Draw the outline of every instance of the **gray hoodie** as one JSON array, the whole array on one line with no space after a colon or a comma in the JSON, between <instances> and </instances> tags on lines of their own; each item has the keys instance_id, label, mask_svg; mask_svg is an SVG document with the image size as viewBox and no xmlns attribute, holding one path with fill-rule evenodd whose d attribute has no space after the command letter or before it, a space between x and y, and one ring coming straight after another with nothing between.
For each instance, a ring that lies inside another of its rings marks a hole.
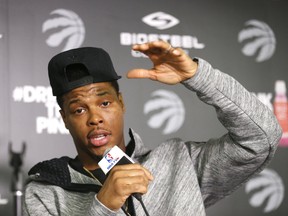
<instances>
[{"instance_id":1,"label":"gray hoodie","mask_svg":"<svg viewBox=\"0 0 288 216\"><path fill-rule=\"evenodd\" d=\"M281 129L273 113L234 79L228 75L212 68L210 64L199 58L198 71L194 77L182 83L183 85L198 95L199 99L215 108L219 120L229 132L218 139L211 139L206 142L200 142L186 141L176 138L164 142L151 151L145 148L138 134L131 130L131 138L135 144L132 158L153 173L154 180L150 183L147 194L143 195L143 201L151 216L181 216L186 215L205 216L205 209L224 197L232 193L255 174L263 170L273 156L282 133ZM97 200L96 194L100 187L98 182L72 168L69 164L69 158L65 157L46 161L30 171L30 182L26 187L24 205L24 215L42 216L49 215L55 215L70 216L74 215L85 216L99 215L108 216L122 216L126 214L120 209L116 212L109 210ZM133 198L134 207L137 216L145 216L143 209L137 200Z\"/></svg>"}]
</instances>

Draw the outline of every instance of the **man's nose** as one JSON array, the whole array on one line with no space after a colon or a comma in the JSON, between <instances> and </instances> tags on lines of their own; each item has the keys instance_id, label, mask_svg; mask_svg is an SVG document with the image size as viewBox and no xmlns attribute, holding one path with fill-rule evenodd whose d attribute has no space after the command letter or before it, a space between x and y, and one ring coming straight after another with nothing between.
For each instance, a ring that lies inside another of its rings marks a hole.
<instances>
[{"instance_id":1,"label":"man's nose","mask_svg":"<svg viewBox=\"0 0 288 216\"><path fill-rule=\"evenodd\" d=\"M88 124L89 126L93 125L97 125L103 123L104 121L102 116L101 113L94 111L95 112L91 112L89 116Z\"/></svg>"}]
</instances>

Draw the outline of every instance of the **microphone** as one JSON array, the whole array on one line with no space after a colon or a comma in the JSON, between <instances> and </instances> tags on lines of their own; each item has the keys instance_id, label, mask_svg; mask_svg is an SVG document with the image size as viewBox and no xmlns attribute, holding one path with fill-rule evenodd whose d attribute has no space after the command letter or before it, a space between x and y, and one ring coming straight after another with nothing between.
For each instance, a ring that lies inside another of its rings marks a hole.
<instances>
[{"instance_id":1,"label":"microphone","mask_svg":"<svg viewBox=\"0 0 288 216\"><path fill-rule=\"evenodd\" d=\"M133 164L134 162L127 154L122 151L119 147L115 145L113 148L110 148L106 149L103 155L103 157L98 164L100 168L101 168L105 175L107 175L112 168L116 165L122 165L129 164ZM140 201L142 198L140 193L133 193L132 195L138 200Z\"/></svg>"},{"instance_id":2,"label":"microphone","mask_svg":"<svg viewBox=\"0 0 288 216\"><path fill-rule=\"evenodd\" d=\"M134 162L127 154L122 151L119 147L115 145L113 148L110 148L106 149L103 155L103 157L98 164L99 166L105 174L106 176L112 168L116 165L122 165L129 164L133 164ZM146 215L147 216L149 216L149 214L145 206L140 193L133 193L132 196L136 198L140 203ZM125 210L122 211L124 211L126 215L128 215Z\"/></svg>"},{"instance_id":3,"label":"microphone","mask_svg":"<svg viewBox=\"0 0 288 216\"><path fill-rule=\"evenodd\" d=\"M117 146L112 147L114 148L110 148L106 149L103 155L103 157L98 164L102 170L105 174L105 175L116 165L120 165L131 164L135 162Z\"/></svg>"}]
</instances>

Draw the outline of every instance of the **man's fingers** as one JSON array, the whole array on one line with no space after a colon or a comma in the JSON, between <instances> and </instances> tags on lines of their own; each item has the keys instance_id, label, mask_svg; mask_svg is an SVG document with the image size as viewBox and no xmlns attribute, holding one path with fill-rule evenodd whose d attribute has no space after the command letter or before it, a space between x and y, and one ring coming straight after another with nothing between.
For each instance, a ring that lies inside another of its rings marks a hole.
<instances>
[{"instance_id":1,"label":"man's fingers","mask_svg":"<svg viewBox=\"0 0 288 216\"><path fill-rule=\"evenodd\" d=\"M149 49L149 45L146 43L142 44L136 44L132 46L132 49L135 51L139 51L141 52L145 51Z\"/></svg>"},{"instance_id":2,"label":"man's fingers","mask_svg":"<svg viewBox=\"0 0 288 216\"><path fill-rule=\"evenodd\" d=\"M132 46L132 48L134 51L138 51L149 55L149 53L152 54L167 54L171 52L172 53L174 49L173 48L169 43L159 40L161 41L157 41L141 44L136 44Z\"/></svg>"},{"instance_id":3,"label":"man's fingers","mask_svg":"<svg viewBox=\"0 0 288 216\"><path fill-rule=\"evenodd\" d=\"M118 165L114 167L111 171L115 172L119 172L119 174L125 176L129 175L132 176L141 176L142 174L146 174L145 175L150 181L153 180L153 176L152 176L151 172L144 167L138 164L127 164L125 165Z\"/></svg>"},{"instance_id":4,"label":"man's fingers","mask_svg":"<svg viewBox=\"0 0 288 216\"><path fill-rule=\"evenodd\" d=\"M101 189L97 195L98 200L109 209L116 211L121 207L129 196L134 193L140 193L145 194L147 191L149 183L153 178L152 174L145 168L139 164L128 164L124 165L117 165L112 168L110 172Z\"/></svg>"},{"instance_id":5,"label":"man's fingers","mask_svg":"<svg viewBox=\"0 0 288 216\"><path fill-rule=\"evenodd\" d=\"M130 70L127 74L127 78L143 78L155 80L155 76L153 76L153 74L150 70L142 69L132 69L134 70Z\"/></svg>"},{"instance_id":6,"label":"man's fingers","mask_svg":"<svg viewBox=\"0 0 288 216\"><path fill-rule=\"evenodd\" d=\"M146 175L151 182L154 178L151 172L144 167L143 168L143 169Z\"/></svg>"}]
</instances>

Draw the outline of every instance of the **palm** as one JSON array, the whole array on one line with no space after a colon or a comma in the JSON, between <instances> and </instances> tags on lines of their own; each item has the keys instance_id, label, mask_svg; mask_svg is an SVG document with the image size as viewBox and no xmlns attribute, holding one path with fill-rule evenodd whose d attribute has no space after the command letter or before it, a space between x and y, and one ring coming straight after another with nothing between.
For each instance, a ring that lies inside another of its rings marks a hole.
<instances>
[{"instance_id":1,"label":"palm","mask_svg":"<svg viewBox=\"0 0 288 216\"><path fill-rule=\"evenodd\" d=\"M180 82L188 78L190 73L186 72L191 68L189 63L189 66L186 65L188 64L190 59L183 59L183 56L179 56L178 58L170 60L167 56L167 59L165 58L160 57L159 60L154 62L152 59L154 66L150 71L155 77L157 81L162 82L168 84L175 84Z\"/></svg>"}]
</instances>

